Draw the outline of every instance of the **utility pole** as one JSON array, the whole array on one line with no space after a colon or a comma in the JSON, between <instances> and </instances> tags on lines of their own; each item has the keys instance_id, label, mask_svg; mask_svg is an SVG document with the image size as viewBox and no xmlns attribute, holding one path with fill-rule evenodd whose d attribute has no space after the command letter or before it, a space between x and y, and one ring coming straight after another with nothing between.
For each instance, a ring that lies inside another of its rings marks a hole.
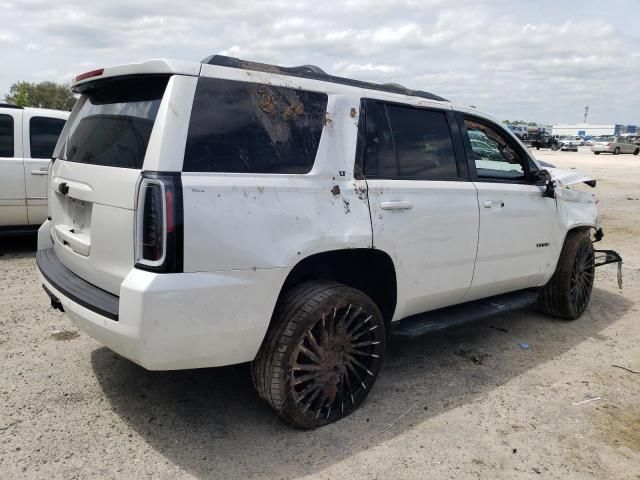
<instances>
[{"instance_id":1,"label":"utility pole","mask_svg":"<svg viewBox=\"0 0 640 480\"><path fill-rule=\"evenodd\" d=\"M584 117L584 122L582 122L586 124L586 122L589 110L589 105L587 105L585 106Z\"/></svg>"}]
</instances>

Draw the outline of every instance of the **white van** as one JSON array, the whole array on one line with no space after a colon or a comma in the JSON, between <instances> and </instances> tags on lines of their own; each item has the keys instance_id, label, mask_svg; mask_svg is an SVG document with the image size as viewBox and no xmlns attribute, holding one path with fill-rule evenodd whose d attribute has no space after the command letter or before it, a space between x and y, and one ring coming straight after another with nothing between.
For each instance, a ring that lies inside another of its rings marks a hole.
<instances>
[{"instance_id":1,"label":"white van","mask_svg":"<svg viewBox=\"0 0 640 480\"><path fill-rule=\"evenodd\" d=\"M285 420L298 427L314 428L352 413L371 390L382 363L389 334L412 337L531 304L558 318L575 319L588 307L596 265L621 260L614 252L595 252L592 243L603 237L594 194L569 187L572 183L595 185L595 181L574 171L545 171L507 127L474 109L456 106L436 95L392 85L377 85L328 75L316 67L280 67L215 56L198 63L158 60L97 70L77 77L74 87L81 96L56 146L49 184L49 219L39 230L37 261L42 281L54 307L63 309L78 327L123 356L151 370L185 369L253 362L253 380L258 392Z\"/></svg>"},{"instance_id":2,"label":"white van","mask_svg":"<svg viewBox=\"0 0 640 480\"><path fill-rule=\"evenodd\" d=\"M47 214L47 172L56 142L70 112L47 109L25 108L7 104L0 104L0 236L34 231L45 221Z\"/></svg>"}]
</instances>

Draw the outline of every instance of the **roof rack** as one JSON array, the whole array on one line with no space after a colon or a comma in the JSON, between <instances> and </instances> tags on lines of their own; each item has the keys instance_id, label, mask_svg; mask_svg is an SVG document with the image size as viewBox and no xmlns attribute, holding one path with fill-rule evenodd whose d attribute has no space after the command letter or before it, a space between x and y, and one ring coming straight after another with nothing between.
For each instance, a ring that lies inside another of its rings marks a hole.
<instances>
[{"instance_id":1,"label":"roof rack","mask_svg":"<svg viewBox=\"0 0 640 480\"><path fill-rule=\"evenodd\" d=\"M313 65L305 65L294 67L285 67L274 65L243 60L232 57L220 55L212 55L202 60L201 63L206 64L264 72L287 75L297 77L318 80L362 88L419 97L431 100L442 101L448 101L446 99L425 91L409 89L395 83L379 84L372 83L341 77L335 76L328 74L318 67Z\"/></svg>"},{"instance_id":2,"label":"roof rack","mask_svg":"<svg viewBox=\"0 0 640 480\"><path fill-rule=\"evenodd\" d=\"M4 103L0 103L0 108L7 108L20 109L24 109L24 107L11 104Z\"/></svg>"}]
</instances>

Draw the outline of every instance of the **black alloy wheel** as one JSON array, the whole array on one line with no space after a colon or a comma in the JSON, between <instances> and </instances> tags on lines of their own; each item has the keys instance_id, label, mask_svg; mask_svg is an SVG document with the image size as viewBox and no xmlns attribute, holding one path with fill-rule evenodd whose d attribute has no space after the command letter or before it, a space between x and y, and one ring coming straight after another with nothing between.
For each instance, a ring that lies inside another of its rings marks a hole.
<instances>
[{"instance_id":1,"label":"black alloy wheel","mask_svg":"<svg viewBox=\"0 0 640 480\"><path fill-rule=\"evenodd\" d=\"M322 417L329 423L354 409L371 387L381 364L384 345L384 329L374 320L374 315L361 305L354 305L350 303L323 316L307 329L294 348L289 382L289 394L301 414L306 415L308 411L316 420Z\"/></svg>"},{"instance_id":2,"label":"black alloy wheel","mask_svg":"<svg viewBox=\"0 0 640 480\"><path fill-rule=\"evenodd\" d=\"M570 299L575 311L581 312L585 310L590 298L593 286L595 270L595 259L593 249L590 245L583 243L578 250L571 273L570 295Z\"/></svg>"}]
</instances>

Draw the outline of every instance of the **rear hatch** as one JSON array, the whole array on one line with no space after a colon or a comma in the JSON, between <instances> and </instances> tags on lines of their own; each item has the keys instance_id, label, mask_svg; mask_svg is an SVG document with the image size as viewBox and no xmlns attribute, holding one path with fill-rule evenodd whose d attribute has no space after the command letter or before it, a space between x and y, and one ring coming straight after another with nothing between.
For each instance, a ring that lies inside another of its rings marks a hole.
<instances>
[{"instance_id":1,"label":"rear hatch","mask_svg":"<svg viewBox=\"0 0 640 480\"><path fill-rule=\"evenodd\" d=\"M83 92L63 132L54 156L49 185L49 213L52 224L51 231L56 255L67 268L90 283L118 296L121 283L134 265L134 231L136 192L148 145L170 75L118 77L101 80L83 85Z\"/></svg>"}]
</instances>

